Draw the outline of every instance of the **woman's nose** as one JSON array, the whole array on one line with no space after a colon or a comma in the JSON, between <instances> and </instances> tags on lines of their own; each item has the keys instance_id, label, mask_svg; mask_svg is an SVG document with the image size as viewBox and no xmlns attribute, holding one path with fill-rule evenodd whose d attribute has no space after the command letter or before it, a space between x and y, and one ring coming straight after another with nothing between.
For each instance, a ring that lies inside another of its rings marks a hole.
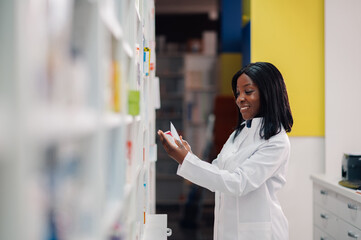
<instances>
[{"instance_id":1,"label":"woman's nose","mask_svg":"<svg viewBox=\"0 0 361 240\"><path fill-rule=\"evenodd\" d=\"M245 100L244 96L240 94L237 99L238 102L241 102Z\"/></svg>"}]
</instances>

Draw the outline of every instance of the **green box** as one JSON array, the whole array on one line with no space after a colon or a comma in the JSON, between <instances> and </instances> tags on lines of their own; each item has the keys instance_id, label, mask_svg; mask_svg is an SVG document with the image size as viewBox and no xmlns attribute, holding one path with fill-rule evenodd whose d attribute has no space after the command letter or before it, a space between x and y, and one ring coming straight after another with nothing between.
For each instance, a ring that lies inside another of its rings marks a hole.
<instances>
[{"instance_id":1,"label":"green box","mask_svg":"<svg viewBox=\"0 0 361 240\"><path fill-rule=\"evenodd\" d=\"M140 92L136 90L129 90L128 93L128 113L133 116L139 115L140 111Z\"/></svg>"}]
</instances>

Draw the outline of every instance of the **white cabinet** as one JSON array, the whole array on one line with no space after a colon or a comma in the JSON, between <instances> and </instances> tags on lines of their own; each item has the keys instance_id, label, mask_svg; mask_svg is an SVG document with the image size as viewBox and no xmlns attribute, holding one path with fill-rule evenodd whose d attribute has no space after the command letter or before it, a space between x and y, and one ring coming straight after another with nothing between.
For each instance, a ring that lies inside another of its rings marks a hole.
<instances>
[{"instance_id":1,"label":"white cabinet","mask_svg":"<svg viewBox=\"0 0 361 240\"><path fill-rule=\"evenodd\" d=\"M313 208L314 236L314 240L326 240L333 239L342 240L361 239L361 195L352 190L339 185L337 179L330 179L323 175L312 175L313 183Z\"/></svg>"},{"instance_id":2,"label":"white cabinet","mask_svg":"<svg viewBox=\"0 0 361 240\"><path fill-rule=\"evenodd\" d=\"M317 226L314 226L314 239L321 240L335 240L335 239L323 231L318 228Z\"/></svg>"}]
</instances>

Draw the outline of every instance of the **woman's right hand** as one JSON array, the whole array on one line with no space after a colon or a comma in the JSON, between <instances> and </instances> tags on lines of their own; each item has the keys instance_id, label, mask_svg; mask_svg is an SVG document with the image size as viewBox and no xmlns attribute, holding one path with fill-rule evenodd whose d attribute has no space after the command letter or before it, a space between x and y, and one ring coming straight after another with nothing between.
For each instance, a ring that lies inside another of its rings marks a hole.
<instances>
[{"instance_id":1,"label":"woman's right hand","mask_svg":"<svg viewBox=\"0 0 361 240\"><path fill-rule=\"evenodd\" d=\"M186 148L187 145L189 148L189 144L184 141L175 140L177 145L172 144L167 138L164 133L160 130L158 130L158 134L160 138L160 140L165 150L169 156L175 160L180 164L182 164L185 157L188 153L189 152ZM187 143L185 144L181 143L183 142Z\"/></svg>"},{"instance_id":2,"label":"woman's right hand","mask_svg":"<svg viewBox=\"0 0 361 240\"><path fill-rule=\"evenodd\" d=\"M180 137L181 141L184 146L188 151L189 152L193 153L192 152L191 147L186 140L185 141L181 135Z\"/></svg>"}]
</instances>

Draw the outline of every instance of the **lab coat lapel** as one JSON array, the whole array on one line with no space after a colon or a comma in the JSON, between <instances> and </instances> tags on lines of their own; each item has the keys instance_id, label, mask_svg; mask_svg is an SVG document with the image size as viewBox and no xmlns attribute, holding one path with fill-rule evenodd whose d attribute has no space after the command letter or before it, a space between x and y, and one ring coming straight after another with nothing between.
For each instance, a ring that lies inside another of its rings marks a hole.
<instances>
[{"instance_id":1,"label":"lab coat lapel","mask_svg":"<svg viewBox=\"0 0 361 240\"><path fill-rule=\"evenodd\" d=\"M260 125L260 120L259 118L253 119L251 128L244 127L234 143L230 143L231 145L224 158L222 162L222 168L227 170L232 171L240 164L245 160L251 156L257 148L260 143L261 143L259 135Z\"/></svg>"},{"instance_id":2,"label":"lab coat lapel","mask_svg":"<svg viewBox=\"0 0 361 240\"><path fill-rule=\"evenodd\" d=\"M224 145L224 150L221 156L220 167L221 169L225 169L225 168L229 159L233 157L235 152L238 151L239 148L245 140L247 138L248 132L249 129L246 127L245 126L237 137L234 142L232 140L226 143L225 147Z\"/></svg>"}]
</instances>

